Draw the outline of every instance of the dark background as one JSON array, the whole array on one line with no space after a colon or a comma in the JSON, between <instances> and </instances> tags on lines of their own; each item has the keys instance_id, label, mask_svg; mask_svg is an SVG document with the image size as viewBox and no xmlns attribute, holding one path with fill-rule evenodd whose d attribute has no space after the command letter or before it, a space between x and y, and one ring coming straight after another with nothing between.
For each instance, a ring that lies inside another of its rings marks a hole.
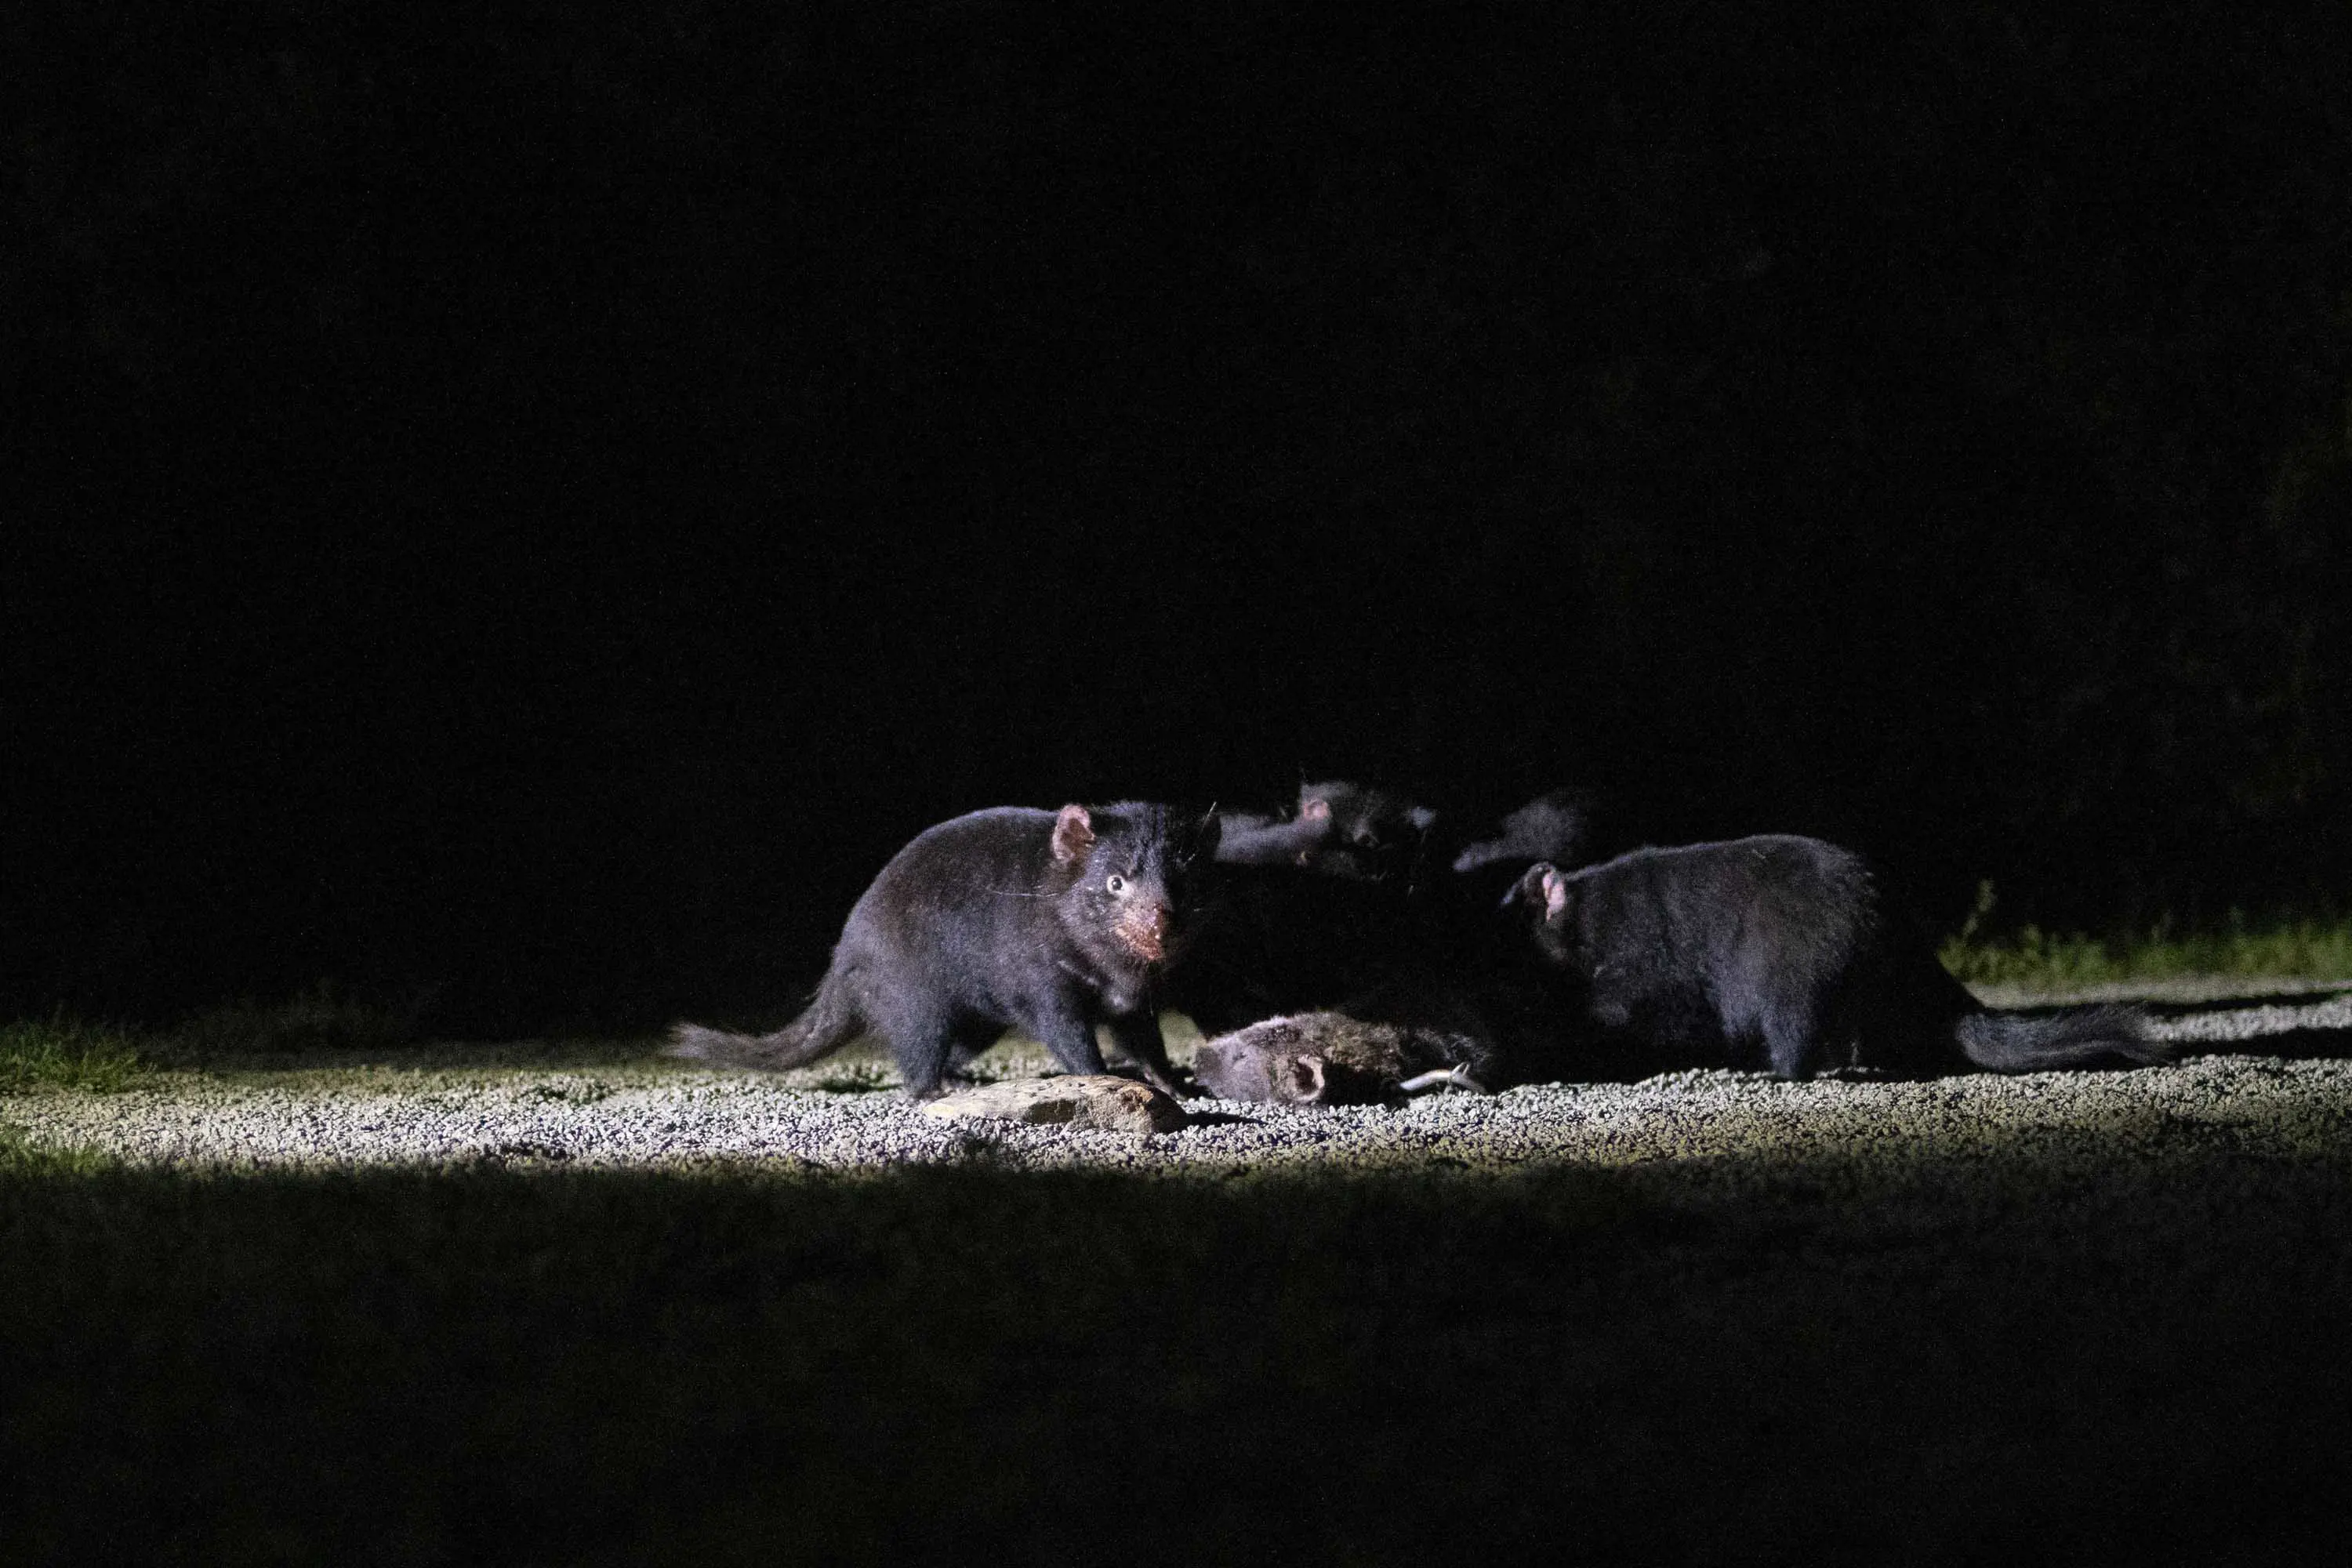
<instances>
[{"instance_id":1,"label":"dark background","mask_svg":"<svg viewBox=\"0 0 2352 1568\"><path fill-rule=\"evenodd\" d=\"M525 1031L794 999L872 871L919 826L979 805L1133 795L1273 803L1307 773L1379 776L1470 813L1567 781L1604 788L1641 837L1811 829L1878 850L1951 919L1990 877L2002 918L2108 931L2341 905L2352 647L2352 23L2342 6L2180 5L2082 21L2039 7L1936 4L1874 21L1794 21L1763 4L1454 10L1418 26L1305 31L1250 5L1192 8L1165 28L1057 7L280 4L34 6L0 21L6 591L5 1005L152 1016L330 978L363 995L431 996L446 1027Z\"/></svg>"}]
</instances>

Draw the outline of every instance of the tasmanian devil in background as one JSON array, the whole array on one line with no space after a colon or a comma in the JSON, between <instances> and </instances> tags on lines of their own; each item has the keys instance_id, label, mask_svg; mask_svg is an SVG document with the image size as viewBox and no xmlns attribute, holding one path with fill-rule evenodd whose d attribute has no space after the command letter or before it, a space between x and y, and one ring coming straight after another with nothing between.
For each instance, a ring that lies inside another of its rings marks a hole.
<instances>
[{"instance_id":1,"label":"tasmanian devil in background","mask_svg":"<svg viewBox=\"0 0 2352 1568\"><path fill-rule=\"evenodd\" d=\"M2152 1064L2171 1059L2169 1047L2147 1037L2145 1015L2131 1006L2080 1007L2033 1016L1987 1011L1938 963L1926 940L1886 906L1879 874L1857 853L1814 838L1767 836L1633 852L1571 872L1543 863L1528 869L1510 897L1526 910L1539 954L1567 976L1579 1018L1642 1065L1760 1064L1785 1078L1802 1079L1822 1069L1860 1066L1920 1077L1972 1066L2018 1073L2118 1060Z\"/></svg>"},{"instance_id":2,"label":"tasmanian devil in background","mask_svg":"<svg viewBox=\"0 0 2352 1568\"><path fill-rule=\"evenodd\" d=\"M1438 816L1391 789L1337 781L1304 785L1297 818L1242 830L1280 834L1317 821L1329 824L1329 837L1296 858L1250 857L1225 881L1200 946L1170 994L1209 1035L1192 1068L1205 1092L1223 1098L1316 1104L1393 1100L1433 1086L1477 1089L1560 1075L1563 1066L1556 977L1535 963L1521 933L1496 910L1496 885L1448 874ZM1543 837L1543 847L1560 849L1557 835ZM1517 868L1496 867L1507 881Z\"/></svg>"},{"instance_id":3,"label":"tasmanian devil in background","mask_svg":"<svg viewBox=\"0 0 2352 1568\"><path fill-rule=\"evenodd\" d=\"M1226 864L1288 867L1356 879L1378 880L1409 874L1417 860L1423 839L1435 820L1434 814L1399 793L1381 787L1338 780L1302 784L1295 807L1287 814L1220 813L1222 832L1216 858Z\"/></svg>"},{"instance_id":4,"label":"tasmanian devil in background","mask_svg":"<svg viewBox=\"0 0 2352 1568\"><path fill-rule=\"evenodd\" d=\"M1331 835L1331 818L1328 802L1307 802L1295 816L1230 811L1219 811L1220 837L1216 858L1225 864L1307 868Z\"/></svg>"},{"instance_id":5,"label":"tasmanian devil in background","mask_svg":"<svg viewBox=\"0 0 2352 1568\"><path fill-rule=\"evenodd\" d=\"M1057 812L1010 806L973 812L927 829L897 853L853 908L812 1003L791 1023L770 1036L740 1036L681 1023L674 1027L672 1055L781 1071L819 1059L867 1030L887 1041L911 1098L937 1095L944 1071L988 1047L1008 1026L1038 1040L1072 1073L1106 1071L1094 1027L1106 1022L1119 1046L1163 1091L1181 1093L1159 1029L1155 985L1191 933L1192 879L1214 857L1218 826L1157 805L1125 803L1105 806L1065 805Z\"/></svg>"},{"instance_id":6,"label":"tasmanian devil in background","mask_svg":"<svg viewBox=\"0 0 2352 1568\"><path fill-rule=\"evenodd\" d=\"M1213 1035L1278 1014L1331 1005L1393 981L1401 966L1422 963L1430 951L1431 901L1415 896L1415 875L1431 815L1394 791L1339 780L1302 785L1296 813L1286 817L1223 813L1216 888L1202 915L1199 938L1181 970L1171 974L1165 999Z\"/></svg>"},{"instance_id":7,"label":"tasmanian devil in background","mask_svg":"<svg viewBox=\"0 0 2352 1568\"><path fill-rule=\"evenodd\" d=\"M1548 792L1502 817L1492 835L1460 846L1450 863L1456 874L1465 874L1488 867L1510 864L1515 875L1529 863L1541 861L1570 868L1590 860L1598 842L1599 805L1596 797L1587 791L1564 788Z\"/></svg>"}]
</instances>

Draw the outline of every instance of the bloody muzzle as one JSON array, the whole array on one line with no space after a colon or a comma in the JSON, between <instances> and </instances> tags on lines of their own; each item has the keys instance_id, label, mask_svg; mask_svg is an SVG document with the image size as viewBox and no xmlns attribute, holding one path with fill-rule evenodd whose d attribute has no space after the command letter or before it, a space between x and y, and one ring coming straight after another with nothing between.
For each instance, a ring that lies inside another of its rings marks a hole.
<instances>
[{"instance_id":1,"label":"bloody muzzle","mask_svg":"<svg viewBox=\"0 0 2352 1568\"><path fill-rule=\"evenodd\" d=\"M1164 905L1130 910L1114 923L1114 931L1124 944L1146 961L1157 963L1164 958L1171 914Z\"/></svg>"}]
</instances>

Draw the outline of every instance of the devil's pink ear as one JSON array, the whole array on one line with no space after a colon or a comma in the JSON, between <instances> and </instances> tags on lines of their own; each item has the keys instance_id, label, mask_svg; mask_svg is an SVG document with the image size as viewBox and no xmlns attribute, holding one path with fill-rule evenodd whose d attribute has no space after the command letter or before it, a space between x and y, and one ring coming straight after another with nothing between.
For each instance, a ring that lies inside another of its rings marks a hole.
<instances>
[{"instance_id":1,"label":"devil's pink ear","mask_svg":"<svg viewBox=\"0 0 2352 1568\"><path fill-rule=\"evenodd\" d=\"M1545 867L1542 877L1542 886L1545 917L1548 921L1559 919L1567 908L1569 894L1567 881L1564 876L1555 868Z\"/></svg>"},{"instance_id":2,"label":"devil's pink ear","mask_svg":"<svg viewBox=\"0 0 2352 1568\"><path fill-rule=\"evenodd\" d=\"M1331 815L1331 806L1326 799L1318 796L1308 798L1302 802L1299 814L1303 819L1316 821L1328 820Z\"/></svg>"},{"instance_id":3,"label":"devil's pink ear","mask_svg":"<svg viewBox=\"0 0 2352 1568\"><path fill-rule=\"evenodd\" d=\"M1071 804L1061 808L1055 826L1052 843L1053 854L1057 861L1067 864L1083 859L1096 841L1087 808L1080 805Z\"/></svg>"},{"instance_id":4,"label":"devil's pink ear","mask_svg":"<svg viewBox=\"0 0 2352 1568\"><path fill-rule=\"evenodd\" d=\"M1555 923L1564 913L1570 899L1567 879L1549 862L1538 862L1528 869L1505 897L1505 905L1522 905L1540 910L1542 920Z\"/></svg>"},{"instance_id":5,"label":"devil's pink ear","mask_svg":"<svg viewBox=\"0 0 2352 1568\"><path fill-rule=\"evenodd\" d=\"M1325 1099L1328 1089L1325 1059L1318 1055L1303 1055L1291 1059L1288 1069L1292 1099L1298 1103L1319 1103Z\"/></svg>"}]
</instances>

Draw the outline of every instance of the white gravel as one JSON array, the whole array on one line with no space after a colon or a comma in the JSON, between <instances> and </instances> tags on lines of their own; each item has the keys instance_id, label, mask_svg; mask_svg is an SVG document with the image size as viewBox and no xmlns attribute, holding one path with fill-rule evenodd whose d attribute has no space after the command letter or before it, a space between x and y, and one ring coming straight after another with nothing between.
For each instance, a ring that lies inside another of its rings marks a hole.
<instances>
[{"instance_id":1,"label":"white gravel","mask_svg":"<svg viewBox=\"0 0 2352 1568\"><path fill-rule=\"evenodd\" d=\"M289 1166L497 1162L541 1166L665 1168L735 1163L842 1169L983 1158L1018 1165L1218 1170L1300 1163L1628 1163L1807 1151L1937 1147L1958 1152L2031 1142L2049 1152L2106 1137L2223 1136L2253 1152L2352 1148L2352 991L2316 1002L2194 1011L2158 1028L2210 1052L2174 1067L2130 1071L1962 1077L1925 1083L1841 1081L1788 1084L1759 1074L1696 1069L1631 1084L1531 1085L1492 1097L1436 1095L1403 1107L1307 1110L1196 1100L1194 1126L1159 1137L940 1120L921 1115L894 1092L835 1092L815 1086L884 1077L856 1058L781 1077L709 1072L654 1059L583 1068L354 1067L342 1069L166 1074L116 1094L46 1091L0 1099L0 1132L38 1147L90 1151L138 1163ZM1037 1054L1009 1044L989 1060L1000 1071L1037 1071ZM2293 1033L2293 1057L2261 1054L2263 1040Z\"/></svg>"}]
</instances>

